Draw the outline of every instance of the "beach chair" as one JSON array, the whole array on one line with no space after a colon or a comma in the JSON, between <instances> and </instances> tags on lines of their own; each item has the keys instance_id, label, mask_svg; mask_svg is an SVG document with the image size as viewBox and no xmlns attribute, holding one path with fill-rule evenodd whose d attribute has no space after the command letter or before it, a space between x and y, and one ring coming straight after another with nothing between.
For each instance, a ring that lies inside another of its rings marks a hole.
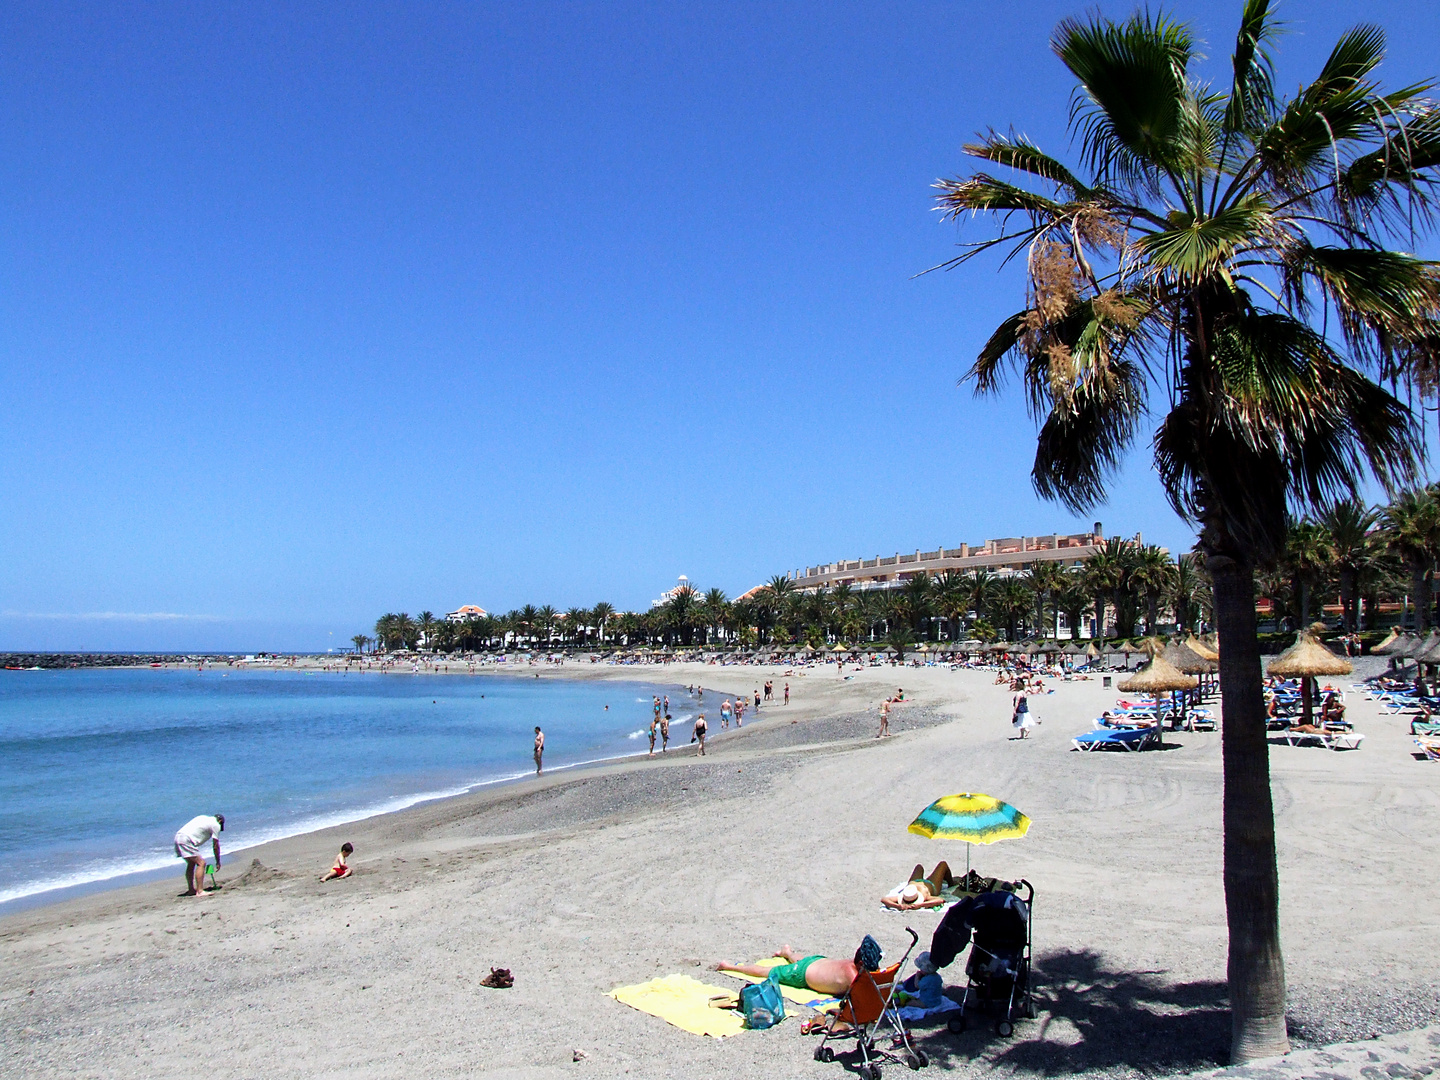
<instances>
[{"instance_id":1,"label":"beach chair","mask_svg":"<svg viewBox=\"0 0 1440 1080\"><path fill-rule=\"evenodd\" d=\"M864 1080L881 1080L881 1061L905 1064L914 1071L929 1065L927 1054L914 1045L894 997L899 974L918 940L918 935L907 926L911 940L900 960L886 968L872 972L860 972L829 1018L820 1044L814 1051L815 1061L828 1063L835 1061L836 1053L830 1042L854 1038L862 1059L855 1072ZM881 1027L889 1028L891 1045L888 1049L881 1040ZM902 1050L905 1056L895 1053Z\"/></svg>"},{"instance_id":2,"label":"beach chair","mask_svg":"<svg viewBox=\"0 0 1440 1080\"><path fill-rule=\"evenodd\" d=\"M1119 749L1127 751L1136 751L1145 749L1156 737L1156 731L1150 727L1140 728L1118 728L1104 729L1087 732L1075 737L1073 741L1073 749L1091 753L1098 749Z\"/></svg>"},{"instance_id":3,"label":"beach chair","mask_svg":"<svg viewBox=\"0 0 1440 1080\"><path fill-rule=\"evenodd\" d=\"M1356 733L1345 733L1326 731L1306 732L1288 729L1279 735L1278 741L1282 741L1292 746L1298 746L1312 743L1331 750L1357 750L1366 736Z\"/></svg>"},{"instance_id":4,"label":"beach chair","mask_svg":"<svg viewBox=\"0 0 1440 1080\"><path fill-rule=\"evenodd\" d=\"M1414 741L1428 761L1440 761L1440 738L1430 736L1428 737L1417 737Z\"/></svg>"}]
</instances>

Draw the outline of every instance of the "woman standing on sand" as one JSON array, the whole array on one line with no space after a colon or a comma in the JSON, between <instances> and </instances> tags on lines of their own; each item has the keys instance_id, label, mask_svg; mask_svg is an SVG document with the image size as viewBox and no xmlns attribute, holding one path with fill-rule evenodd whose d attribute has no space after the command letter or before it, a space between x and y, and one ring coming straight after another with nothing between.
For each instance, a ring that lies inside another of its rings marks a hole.
<instances>
[{"instance_id":1,"label":"woman standing on sand","mask_svg":"<svg viewBox=\"0 0 1440 1080\"><path fill-rule=\"evenodd\" d=\"M1033 722L1029 709L1026 692L1022 690L1015 695L1013 705L1012 726L1019 731L1018 738L1023 739L1027 738Z\"/></svg>"},{"instance_id":2,"label":"woman standing on sand","mask_svg":"<svg viewBox=\"0 0 1440 1080\"><path fill-rule=\"evenodd\" d=\"M693 731L692 741L698 741L700 756L705 756L706 752L705 747L706 735L708 729L703 712L697 718L694 724Z\"/></svg>"},{"instance_id":3,"label":"woman standing on sand","mask_svg":"<svg viewBox=\"0 0 1440 1080\"><path fill-rule=\"evenodd\" d=\"M879 738L890 735L888 729L891 703L891 699L887 698L882 704L880 711L880 725L876 737Z\"/></svg>"}]
</instances>

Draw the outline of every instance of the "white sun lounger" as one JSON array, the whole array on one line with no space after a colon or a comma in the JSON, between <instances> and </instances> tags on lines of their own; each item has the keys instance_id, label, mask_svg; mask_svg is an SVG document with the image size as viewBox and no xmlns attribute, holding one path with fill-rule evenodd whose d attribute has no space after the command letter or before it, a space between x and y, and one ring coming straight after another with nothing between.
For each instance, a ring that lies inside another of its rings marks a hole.
<instances>
[{"instance_id":1,"label":"white sun lounger","mask_svg":"<svg viewBox=\"0 0 1440 1080\"><path fill-rule=\"evenodd\" d=\"M1353 750L1358 749L1365 736L1359 733L1325 732L1300 732L1286 729L1278 734L1290 745L1295 746L1303 745L1307 741L1316 742L1331 750Z\"/></svg>"}]
</instances>

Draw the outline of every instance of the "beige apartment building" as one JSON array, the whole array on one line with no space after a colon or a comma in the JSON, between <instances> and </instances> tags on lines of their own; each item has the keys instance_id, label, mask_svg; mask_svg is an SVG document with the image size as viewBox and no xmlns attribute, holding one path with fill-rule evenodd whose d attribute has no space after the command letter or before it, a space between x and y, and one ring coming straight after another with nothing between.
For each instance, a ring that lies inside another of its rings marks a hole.
<instances>
[{"instance_id":1,"label":"beige apartment building","mask_svg":"<svg viewBox=\"0 0 1440 1080\"><path fill-rule=\"evenodd\" d=\"M919 574L935 575L950 570L963 572L983 568L1000 575L1024 571L1037 562L1056 562L1066 566L1078 565L1104 545L1103 525L1097 521L1090 533L992 539L977 545L962 544L958 548L934 550L865 559L845 560L794 570L789 575L800 590L809 591L846 584L857 591L898 587ZM1132 542L1139 544L1142 538L1137 533Z\"/></svg>"}]
</instances>

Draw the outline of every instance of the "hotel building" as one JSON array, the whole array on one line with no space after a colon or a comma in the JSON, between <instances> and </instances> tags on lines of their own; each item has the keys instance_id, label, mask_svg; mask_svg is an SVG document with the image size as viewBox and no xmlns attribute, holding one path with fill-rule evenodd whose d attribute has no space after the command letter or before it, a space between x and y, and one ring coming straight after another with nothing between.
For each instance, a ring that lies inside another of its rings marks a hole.
<instances>
[{"instance_id":1,"label":"hotel building","mask_svg":"<svg viewBox=\"0 0 1440 1080\"><path fill-rule=\"evenodd\" d=\"M934 550L867 559L844 560L795 570L788 575L803 592L847 584L854 590L897 588L919 574L933 576L950 570L964 572L984 568L1000 576L1024 571L1038 562L1054 562L1067 567L1081 564L1104 545L1103 525L1097 521L1090 533L990 539L979 545L962 544L957 548ZM1137 533L1132 542L1139 544L1142 538Z\"/></svg>"}]
</instances>

